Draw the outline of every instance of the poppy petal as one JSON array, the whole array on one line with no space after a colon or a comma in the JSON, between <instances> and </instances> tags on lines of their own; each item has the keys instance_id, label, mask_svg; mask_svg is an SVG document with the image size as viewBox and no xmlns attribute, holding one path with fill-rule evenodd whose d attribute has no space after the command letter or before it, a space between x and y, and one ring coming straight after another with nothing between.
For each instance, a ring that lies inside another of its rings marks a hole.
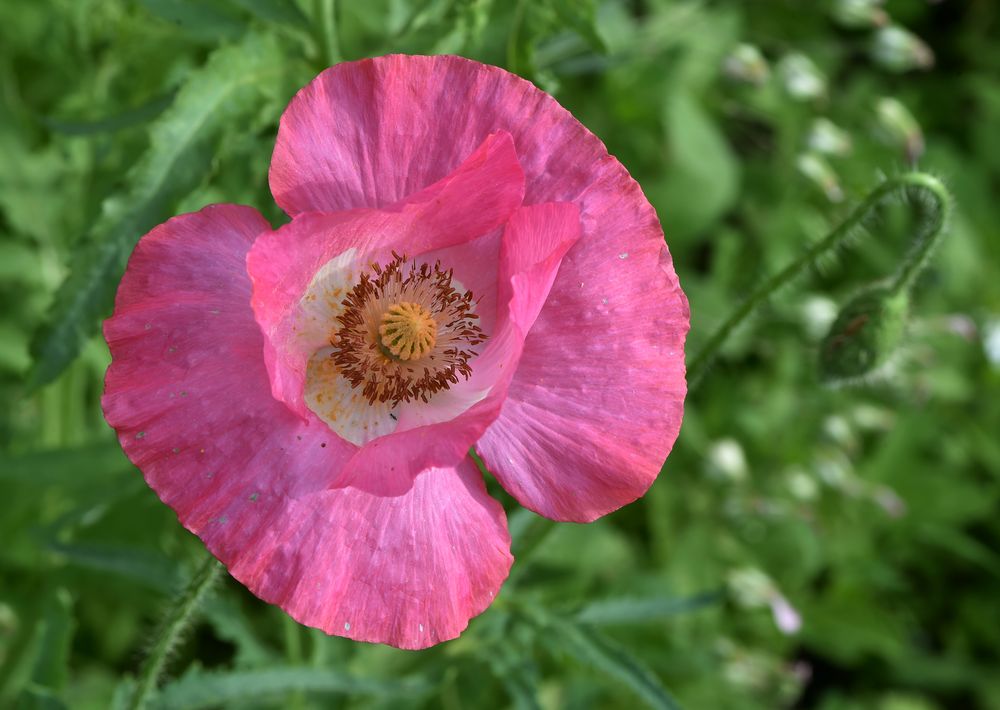
<instances>
[{"instance_id":1,"label":"poppy petal","mask_svg":"<svg viewBox=\"0 0 1000 710\"><path fill-rule=\"evenodd\" d=\"M252 208L219 205L172 219L142 238L132 256L116 297L115 313L103 327L112 354L102 406L128 457L141 469L148 483L239 580L258 596L283 608L300 621L338 635L418 649L454 637L491 602L511 566L504 510L486 494L480 475L469 462L420 472L405 491L391 495L370 485L365 489L332 486L351 451L324 427L311 426L271 396L269 377L262 356L263 338L250 306L251 284L243 265L253 239L270 228Z\"/></svg>"}]
</instances>

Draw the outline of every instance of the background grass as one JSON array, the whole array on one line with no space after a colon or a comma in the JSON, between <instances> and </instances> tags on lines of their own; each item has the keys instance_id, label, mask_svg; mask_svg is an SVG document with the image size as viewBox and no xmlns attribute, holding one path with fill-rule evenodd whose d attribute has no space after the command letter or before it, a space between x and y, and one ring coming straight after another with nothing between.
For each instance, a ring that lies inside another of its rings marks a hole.
<instances>
[{"instance_id":1,"label":"background grass","mask_svg":"<svg viewBox=\"0 0 1000 710\"><path fill-rule=\"evenodd\" d=\"M644 499L589 526L545 524L507 499L518 562L499 600L458 640L417 654L346 641L301 628L227 578L169 661L159 707L624 707L881 709L1000 708L1000 515L1000 236L1000 7L991 0L800 1L392 0L5 0L0 6L0 597L0 708L107 708L123 703L165 605L192 575L200 547L128 464L100 415L99 400L108 353L98 333L128 255L141 233L173 214L224 201L255 205L276 225L283 220L267 191L266 174L279 114L294 91L331 62L390 52L459 53L519 72L556 96L621 158L658 209L693 314L692 353L750 289L836 225L880 179L916 165L941 177L956 195L957 218L916 288L907 335L887 374L857 388L825 388L817 373L817 344L846 296L891 273L905 254L913 226L906 209L888 209L855 248L782 291L733 337L688 403L682 435L658 482ZM797 634L779 630L768 606L780 595L802 616Z\"/></svg>"}]
</instances>

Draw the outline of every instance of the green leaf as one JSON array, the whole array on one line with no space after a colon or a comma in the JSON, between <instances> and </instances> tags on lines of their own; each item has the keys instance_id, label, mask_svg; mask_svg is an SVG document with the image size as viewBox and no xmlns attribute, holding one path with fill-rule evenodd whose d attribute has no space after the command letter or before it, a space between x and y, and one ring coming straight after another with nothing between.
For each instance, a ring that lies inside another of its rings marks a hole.
<instances>
[{"instance_id":1,"label":"green leaf","mask_svg":"<svg viewBox=\"0 0 1000 710\"><path fill-rule=\"evenodd\" d=\"M528 562L532 555L555 528L554 522L523 508L519 508L509 516L509 526L512 542L512 554L519 563L513 567L507 584L512 587L526 573L529 568Z\"/></svg>"},{"instance_id":2,"label":"green leaf","mask_svg":"<svg viewBox=\"0 0 1000 710\"><path fill-rule=\"evenodd\" d=\"M239 6L262 20L277 22L300 28L308 28L309 22L298 6L291 0L229 0L234 4Z\"/></svg>"},{"instance_id":3,"label":"green leaf","mask_svg":"<svg viewBox=\"0 0 1000 710\"><path fill-rule=\"evenodd\" d=\"M41 486L51 484L69 486L92 486L97 478L104 479L131 469L132 465L124 455L118 444L110 442L76 447L46 450L10 456L0 454L0 481L15 480Z\"/></svg>"},{"instance_id":4,"label":"green leaf","mask_svg":"<svg viewBox=\"0 0 1000 710\"><path fill-rule=\"evenodd\" d=\"M617 598L595 601L581 608L575 615L575 619L580 622L593 625L638 623L643 624L698 610L718 603L724 599L724 595L721 591L715 590L688 597L628 598Z\"/></svg>"},{"instance_id":5,"label":"green leaf","mask_svg":"<svg viewBox=\"0 0 1000 710\"><path fill-rule=\"evenodd\" d=\"M30 685L21 693L17 700L16 706L17 710L67 710L68 706L52 691L47 688Z\"/></svg>"},{"instance_id":6,"label":"green leaf","mask_svg":"<svg viewBox=\"0 0 1000 710\"><path fill-rule=\"evenodd\" d=\"M596 0L549 0L559 20L586 40L592 48L602 53L606 52L607 48L603 39L598 32L596 16Z\"/></svg>"},{"instance_id":7,"label":"green leaf","mask_svg":"<svg viewBox=\"0 0 1000 710\"><path fill-rule=\"evenodd\" d=\"M279 90L284 67L281 50L274 39L252 34L240 43L214 52L204 67L194 73L178 94L174 103L150 128L150 148L126 177L126 189L103 202L102 213L91 233L88 246L74 257L71 272L57 294L49 323L38 332L32 347L37 360L29 382L34 387L53 380L79 352L82 342L94 332L99 318L111 310L115 289L128 257L139 238L170 215L171 206L197 186L208 173L216 140L223 129L241 126L256 109L262 93Z\"/></svg>"},{"instance_id":8,"label":"green leaf","mask_svg":"<svg viewBox=\"0 0 1000 710\"><path fill-rule=\"evenodd\" d=\"M659 710L679 710L680 706L652 671L626 650L589 626L552 614L539 607L525 607L528 618L538 626L542 640L553 650L571 656L581 663L592 667L623 683L644 700L649 707Z\"/></svg>"},{"instance_id":9,"label":"green leaf","mask_svg":"<svg viewBox=\"0 0 1000 710\"><path fill-rule=\"evenodd\" d=\"M272 663L276 654L259 640L242 609L226 597L215 595L202 604L202 615L212 627L218 637L233 644L236 648L235 665L245 667L260 666Z\"/></svg>"},{"instance_id":10,"label":"green leaf","mask_svg":"<svg viewBox=\"0 0 1000 710\"><path fill-rule=\"evenodd\" d=\"M64 589L57 589L47 602L44 611L44 627L32 676L32 683L56 691L62 690L67 683L70 651L75 625L72 615L72 601L68 592Z\"/></svg>"},{"instance_id":11,"label":"green leaf","mask_svg":"<svg viewBox=\"0 0 1000 710\"><path fill-rule=\"evenodd\" d=\"M412 695L426 690L428 686L422 682L405 680L384 680L352 677L332 670L294 667L278 667L235 672L206 672L196 668L187 673L179 680L164 687L153 703L153 707L174 710L194 710L233 703L237 704L269 698L280 698L294 691L323 695L402 696Z\"/></svg>"},{"instance_id":12,"label":"green leaf","mask_svg":"<svg viewBox=\"0 0 1000 710\"><path fill-rule=\"evenodd\" d=\"M245 22L235 9L225 4L211 0L140 0L141 4L152 13L175 25L185 34L193 38L213 43L221 39L232 39L237 37L245 30Z\"/></svg>"},{"instance_id":13,"label":"green leaf","mask_svg":"<svg viewBox=\"0 0 1000 710\"><path fill-rule=\"evenodd\" d=\"M67 562L75 565L100 571L111 572L131 579L153 589L166 593L174 592L184 584L184 576L179 565L171 559L153 550L102 543L68 543L52 542L48 544L49 549L65 557Z\"/></svg>"},{"instance_id":14,"label":"green leaf","mask_svg":"<svg viewBox=\"0 0 1000 710\"><path fill-rule=\"evenodd\" d=\"M725 137L716 124L715 120L688 91L678 90L669 97L665 106L664 119L669 151L666 169L667 178L660 188L658 206L662 211L668 239L680 239L708 228L734 204L739 192L739 165Z\"/></svg>"},{"instance_id":15,"label":"green leaf","mask_svg":"<svg viewBox=\"0 0 1000 710\"><path fill-rule=\"evenodd\" d=\"M104 118L91 121L77 121L52 117L40 117L40 122L51 130L68 135L89 135L117 131L144 123L156 117L171 105L175 97L175 92L169 92L155 97L138 106Z\"/></svg>"},{"instance_id":16,"label":"green leaf","mask_svg":"<svg viewBox=\"0 0 1000 710\"><path fill-rule=\"evenodd\" d=\"M10 629L0 628L0 649L4 662L0 664L0 707L7 708L16 697L15 707L34 708L58 708L65 707L56 695L66 685L72 639L75 627L70 596L65 589L59 588L19 609L18 617L21 623L14 627L15 634L8 636Z\"/></svg>"},{"instance_id":17,"label":"green leaf","mask_svg":"<svg viewBox=\"0 0 1000 710\"><path fill-rule=\"evenodd\" d=\"M494 676L500 681L516 710L539 710L541 706L538 697L538 681L537 672L530 663L530 655L509 643L500 643L488 648L484 647L481 651L481 655L492 671Z\"/></svg>"}]
</instances>

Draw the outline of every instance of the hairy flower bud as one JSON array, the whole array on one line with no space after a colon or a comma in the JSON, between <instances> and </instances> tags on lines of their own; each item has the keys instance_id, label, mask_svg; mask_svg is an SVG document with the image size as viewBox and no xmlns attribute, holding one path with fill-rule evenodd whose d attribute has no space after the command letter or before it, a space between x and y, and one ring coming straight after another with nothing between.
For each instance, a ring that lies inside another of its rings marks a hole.
<instances>
[{"instance_id":1,"label":"hairy flower bud","mask_svg":"<svg viewBox=\"0 0 1000 710\"><path fill-rule=\"evenodd\" d=\"M833 381L858 378L872 373L888 361L903 337L908 307L906 292L894 293L887 287L879 285L867 288L850 300L842 309L820 346L820 372L824 379Z\"/></svg>"}]
</instances>

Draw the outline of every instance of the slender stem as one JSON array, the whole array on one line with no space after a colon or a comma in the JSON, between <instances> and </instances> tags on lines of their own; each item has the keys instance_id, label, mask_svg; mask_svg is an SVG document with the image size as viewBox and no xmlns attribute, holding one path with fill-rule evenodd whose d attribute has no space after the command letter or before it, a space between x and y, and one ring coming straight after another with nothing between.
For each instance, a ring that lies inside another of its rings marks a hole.
<instances>
[{"instance_id":1,"label":"slender stem","mask_svg":"<svg viewBox=\"0 0 1000 710\"><path fill-rule=\"evenodd\" d=\"M196 572L184 593L176 599L169 609L159 633L142 667L132 699L129 705L130 710L139 710L145 707L161 674L168 655L192 620L192 616L200 602L219 574L221 566L211 554L207 554L207 558Z\"/></svg>"},{"instance_id":2,"label":"slender stem","mask_svg":"<svg viewBox=\"0 0 1000 710\"><path fill-rule=\"evenodd\" d=\"M927 257L943 232L951 209L951 199L947 190L939 180L925 173L913 172L889 179L878 186L868 196L840 225L787 266L762 284L728 317L693 358L688 369L689 387L693 389L698 384L721 347L734 330L760 305L774 293L812 266L825 254L845 246L884 201L903 195L915 194L917 198L925 201L914 245L893 280L893 289L897 291L908 288L926 263Z\"/></svg>"},{"instance_id":3,"label":"slender stem","mask_svg":"<svg viewBox=\"0 0 1000 710\"><path fill-rule=\"evenodd\" d=\"M320 42L323 54L323 58L329 67L336 64L342 60L339 43L337 25L337 0L316 0L314 6L314 14L317 21L320 35Z\"/></svg>"},{"instance_id":4,"label":"slender stem","mask_svg":"<svg viewBox=\"0 0 1000 710\"><path fill-rule=\"evenodd\" d=\"M518 0L514 10L512 21L512 25L508 35L506 51L507 57L507 69L513 73L518 73L519 67L519 55L520 33L525 11L525 0Z\"/></svg>"},{"instance_id":5,"label":"slender stem","mask_svg":"<svg viewBox=\"0 0 1000 710\"><path fill-rule=\"evenodd\" d=\"M917 197L930 196L928 200L918 205L924 212L917 226L917 232L912 241L912 247L893 279L891 289L894 294L910 288L926 265L930 255L945 232L950 214L951 196L941 182L931 176L921 173L913 173L914 178L922 178Z\"/></svg>"},{"instance_id":6,"label":"slender stem","mask_svg":"<svg viewBox=\"0 0 1000 710\"><path fill-rule=\"evenodd\" d=\"M300 666L303 660L301 626L290 616L279 610L282 617L286 656L291 666ZM305 705L305 695L301 688L294 688L289 694L285 706L289 710L301 710Z\"/></svg>"}]
</instances>

